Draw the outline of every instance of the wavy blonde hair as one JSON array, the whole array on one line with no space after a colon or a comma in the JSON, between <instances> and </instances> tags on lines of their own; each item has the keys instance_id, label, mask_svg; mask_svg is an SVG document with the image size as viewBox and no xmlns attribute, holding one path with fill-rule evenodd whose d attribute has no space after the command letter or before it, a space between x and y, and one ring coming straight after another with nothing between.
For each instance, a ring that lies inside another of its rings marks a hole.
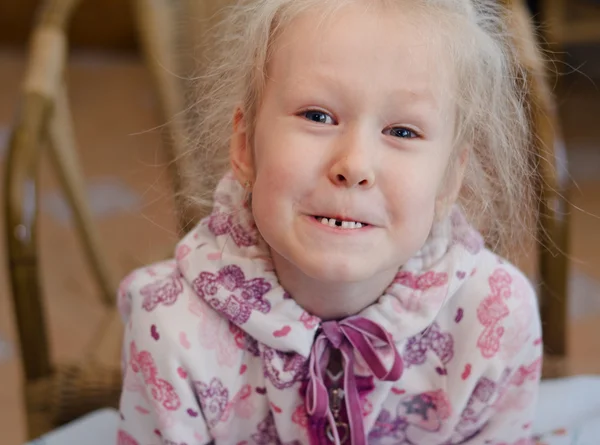
<instances>
[{"instance_id":1,"label":"wavy blonde hair","mask_svg":"<svg viewBox=\"0 0 600 445\"><path fill-rule=\"evenodd\" d=\"M530 225L534 210L533 175L530 130L525 98L527 76L519 61L506 23L507 12L498 5L498 0L369 0L387 9L409 5L420 14L432 14L441 31L452 37L443 39L450 59L454 64L457 87L456 98L458 114L455 144L467 144L471 149L459 199L469 221L482 232L487 242L495 251L505 254L515 247L524 233L530 233ZM253 128L267 78L267 63L280 31L300 14L310 8L320 8L326 14L331 14L346 3L366 0L243 0L227 10L207 46L210 63L196 79L197 99L194 106L189 150L185 183L189 184L186 194L204 213L212 207L212 193L218 181L229 167L229 146L234 108L241 105L249 127Z\"/></svg>"}]
</instances>

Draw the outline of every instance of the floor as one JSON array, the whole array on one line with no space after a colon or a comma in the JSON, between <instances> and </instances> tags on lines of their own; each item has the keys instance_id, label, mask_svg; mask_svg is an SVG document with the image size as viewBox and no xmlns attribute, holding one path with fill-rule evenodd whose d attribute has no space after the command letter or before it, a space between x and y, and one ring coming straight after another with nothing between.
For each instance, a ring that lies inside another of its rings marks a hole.
<instances>
[{"instance_id":1,"label":"floor","mask_svg":"<svg viewBox=\"0 0 600 445\"><path fill-rule=\"evenodd\" d=\"M162 151L159 113L149 77L139 59L80 55L73 56L68 74L76 134L80 148L79 154L88 184L88 194L115 280L136 266L168 256L175 239L175 219L165 158ZM600 111L600 93L591 81L579 77L568 82L559 98L571 164L571 173L577 184L572 193L572 257L570 346L569 373L600 373L600 168L600 127L597 122ZM78 358L89 343L93 330L102 320L105 313L99 301L99 291L95 286L78 242L73 235L71 218L46 157L42 163L41 218L41 269L53 356L60 361ZM25 426L20 393L20 371L12 309L6 278L5 257L0 255L0 429L3 445L23 444ZM14 115L18 89L24 67L22 55L0 50L0 167L2 167L9 126ZM0 240L0 251L3 251L4 236ZM116 354L109 348L107 354Z\"/></svg>"}]
</instances>

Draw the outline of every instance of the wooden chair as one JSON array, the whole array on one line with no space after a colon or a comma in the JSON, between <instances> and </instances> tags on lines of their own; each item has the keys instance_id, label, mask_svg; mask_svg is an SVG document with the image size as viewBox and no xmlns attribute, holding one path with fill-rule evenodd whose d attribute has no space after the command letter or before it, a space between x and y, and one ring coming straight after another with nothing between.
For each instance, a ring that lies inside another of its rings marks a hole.
<instances>
[{"instance_id":1,"label":"wooden chair","mask_svg":"<svg viewBox=\"0 0 600 445\"><path fill-rule=\"evenodd\" d=\"M559 48L574 44L579 44L596 43L600 42L600 3L596 0L538 0L538 8L545 26L545 36L551 46L555 48Z\"/></svg>"},{"instance_id":2,"label":"wooden chair","mask_svg":"<svg viewBox=\"0 0 600 445\"><path fill-rule=\"evenodd\" d=\"M165 148L171 159L171 176L177 202L177 208L180 233L184 234L205 215L182 196L186 192L183 178L188 177L187 171L188 167L183 157L189 147L188 140L191 136L186 132L189 127L188 109L194 99L190 93L193 87L191 78L196 74L197 63L202 57L202 51L205 46L204 38L206 33L215 23L224 6L231 4L235 0L133 0L138 28L139 41L146 64L153 79L162 114L163 121L166 125Z\"/></svg>"},{"instance_id":3,"label":"wooden chair","mask_svg":"<svg viewBox=\"0 0 600 445\"><path fill-rule=\"evenodd\" d=\"M104 365L94 359L94 351L76 363L53 363L48 342L38 261L38 199L39 187L38 168L43 152L48 154L73 212L76 230L79 235L101 292L102 301L107 310L105 332L115 329L116 312L115 307L116 289L84 195L85 185L78 161L64 77L67 55L66 27L78 0L48 0L42 3L39 16L32 33L19 110L10 139L5 172L4 206L9 274L24 374L24 391L28 433L31 438L100 407L116 405L121 383L120 367ZM102 334L94 338L96 347L102 343Z\"/></svg>"},{"instance_id":4,"label":"wooden chair","mask_svg":"<svg viewBox=\"0 0 600 445\"><path fill-rule=\"evenodd\" d=\"M185 86L185 74L181 72L182 65L180 53L185 45L184 34L179 27L185 14L185 0L174 1L162 0L133 0L134 14L138 27L138 33L141 49L144 54L146 63L153 78L162 115L167 123L164 135L164 145L169 158L173 161L169 165L172 184L178 204L176 207L180 234L185 234L198 218L181 197L183 186L181 179L184 175L185 164L178 161L181 154L185 152L186 140L186 129L184 121L181 117L186 108Z\"/></svg>"},{"instance_id":5,"label":"wooden chair","mask_svg":"<svg viewBox=\"0 0 600 445\"><path fill-rule=\"evenodd\" d=\"M526 97L536 158L532 160L537 172L537 190L539 198L539 207L536 226L536 234L538 245L538 266L540 282L539 297L545 349L545 355L543 375L547 377L557 377L567 374L568 307L569 233L569 211L568 196L570 184L567 168L566 153L560 130L555 100L550 90L548 79L550 75L540 53L540 45L535 36L532 20L523 0L503 0L504 5L509 9L511 18L510 27L513 31L515 45L518 51L519 60L526 69L526 77L523 81L528 85Z\"/></svg>"},{"instance_id":6,"label":"wooden chair","mask_svg":"<svg viewBox=\"0 0 600 445\"><path fill-rule=\"evenodd\" d=\"M120 368L99 364L93 354L76 363L54 364L50 358L43 306L43 295L39 280L37 236L37 206L30 210L24 204L30 192L38 193L37 167L44 147L49 153L75 215L76 225L103 294L111 329L115 329L114 286L82 193L83 181L77 161L63 74L67 55L65 29L78 0L45 0L33 34L19 115L12 133L6 169L5 205L7 222L6 231L11 283L25 378L25 394L29 435L33 437L97 408L117 405L121 386ZM537 229L540 245L538 261L542 284L540 292L547 360L546 376L561 375L566 354L566 327L568 227L565 196L568 184L559 167L564 164L554 102L547 85L544 66L536 46L529 17L520 0L502 0L512 10L511 21L520 58L527 70L529 112L537 156L533 161L539 173L540 208ZM184 79L194 71L189 58L175 56L184 48L201 47L203 30L210 25L215 12L230 0L133 0L139 27L140 42L155 83L168 133L165 145L172 155L173 175L176 192L183 186L178 181L186 166L179 160L186 149L187 136L182 120L172 118L187 109L186 94L191 85ZM200 215L185 207L179 217L182 232L196 222ZM104 330L97 336L101 342Z\"/></svg>"}]
</instances>

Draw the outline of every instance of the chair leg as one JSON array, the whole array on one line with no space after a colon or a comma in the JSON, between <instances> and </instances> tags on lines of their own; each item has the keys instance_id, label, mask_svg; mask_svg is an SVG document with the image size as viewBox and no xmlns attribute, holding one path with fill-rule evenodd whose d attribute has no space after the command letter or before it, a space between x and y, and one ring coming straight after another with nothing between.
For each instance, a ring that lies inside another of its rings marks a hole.
<instances>
[{"instance_id":1,"label":"chair leg","mask_svg":"<svg viewBox=\"0 0 600 445\"><path fill-rule=\"evenodd\" d=\"M95 227L85 192L85 183L78 161L71 115L65 86L63 85L56 99L56 104L49 123L48 135L50 155L56 172L72 211L77 230L91 264L92 270L101 289L103 302L108 307L113 307L116 296L116 286L108 267L108 263L103 250L100 237Z\"/></svg>"},{"instance_id":2,"label":"chair leg","mask_svg":"<svg viewBox=\"0 0 600 445\"><path fill-rule=\"evenodd\" d=\"M556 196L546 204L542 204L542 209L538 226L538 235L542 241L542 246L539 253L540 263L540 273L542 280L540 292L541 306L541 316L543 323L545 354L545 377L558 377L567 373L568 337L568 293L569 271L568 251L569 239L569 215L566 196ZM555 208L550 208L553 203Z\"/></svg>"},{"instance_id":3,"label":"chair leg","mask_svg":"<svg viewBox=\"0 0 600 445\"><path fill-rule=\"evenodd\" d=\"M519 52L518 57L527 72L527 101L535 151L531 160L536 173L536 185L539 202L536 230L536 240L539 246L538 255L541 282L540 295L542 324L546 357L544 364L545 370L552 367L551 374L563 373L567 353L568 293L568 237L569 233L567 196L569 185L569 179L566 169L566 156L558 119L555 100L548 85L548 73L538 47L539 43L535 35L531 13L526 9L524 0L505 0L511 11L512 28L514 32L514 43ZM540 7L544 7L546 2L542 0Z\"/></svg>"}]
</instances>

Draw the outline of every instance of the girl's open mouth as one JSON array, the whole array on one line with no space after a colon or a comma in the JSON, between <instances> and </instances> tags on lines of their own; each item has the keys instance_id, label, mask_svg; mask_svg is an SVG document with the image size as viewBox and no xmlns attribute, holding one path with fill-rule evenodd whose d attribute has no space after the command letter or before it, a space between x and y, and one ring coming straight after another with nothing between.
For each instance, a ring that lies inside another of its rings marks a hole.
<instances>
[{"instance_id":1,"label":"girl's open mouth","mask_svg":"<svg viewBox=\"0 0 600 445\"><path fill-rule=\"evenodd\" d=\"M312 216L322 224L332 227L351 230L352 229L358 229L369 226L367 223L356 221L341 220L339 219L323 217L324 216Z\"/></svg>"}]
</instances>

